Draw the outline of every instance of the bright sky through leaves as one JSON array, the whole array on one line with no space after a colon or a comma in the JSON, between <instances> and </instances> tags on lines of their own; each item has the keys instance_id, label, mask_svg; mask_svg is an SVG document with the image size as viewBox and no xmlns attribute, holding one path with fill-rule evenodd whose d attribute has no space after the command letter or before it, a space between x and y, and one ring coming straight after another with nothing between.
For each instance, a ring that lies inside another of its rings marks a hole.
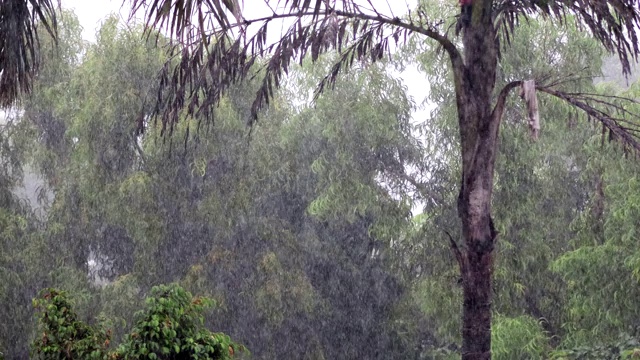
<instances>
[{"instance_id":1,"label":"bright sky through leaves","mask_svg":"<svg viewBox=\"0 0 640 360\"><path fill-rule=\"evenodd\" d=\"M73 10L78 17L83 29L82 35L84 39L91 42L95 42L95 35L101 24L111 13L119 14L120 18L127 19L130 13L128 2L123 5L122 0L101 0L97 1L75 0L62 0L62 7ZM423 75L421 75L415 67L411 66L400 74L408 88L409 95L419 104L426 96L428 90L428 86ZM406 0L402 1L392 0L370 0L370 3L374 5L378 11L384 14L392 14L396 16L401 16L407 13L407 9L415 7L416 0ZM245 13L248 18L264 16L264 12L268 10L262 1L246 0L244 2ZM413 116L414 122L421 122L425 120L431 107L427 109L420 109L414 112ZM261 6L248 6L249 3L263 5ZM363 0L363 6L367 5L369 1Z\"/></svg>"}]
</instances>

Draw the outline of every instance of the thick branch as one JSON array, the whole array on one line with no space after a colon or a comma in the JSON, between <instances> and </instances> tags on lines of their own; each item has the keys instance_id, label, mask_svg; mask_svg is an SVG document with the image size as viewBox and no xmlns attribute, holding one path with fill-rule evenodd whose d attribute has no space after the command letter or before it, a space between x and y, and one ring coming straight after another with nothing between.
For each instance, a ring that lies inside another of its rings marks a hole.
<instances>
[{"instance_id":1,"label":"thick branch","mask_svg":"<svg viewBox=\"0 0 640 360\"><path fill-rule=\"evenodd\" d=\"M444 233L448 236L452 252L453 252L460 269L461 273L463 273L466 271L464 263L464 258L456 242L450 233L445 230ZM461 278L464 280L464 277Z\"/></svg>"},{"instance_id":2,"label":"thick branch","mask_svg":"<svg viewBox=\"0 0 640 360\"><path fill-rule=\"evenodd\" d=\"M137 136L132 136L132 141L142 164L143 166L146 165L147 161L146 162L146 157L143 150L138 142L138 140Z\"/></svg>"},{"instance_id":3,"label":"thick branch","mask_svg":"<svg viewBox=\"0 0 640 360\"><path fill-rule=\"evenodd\" d=\"M497 130L501 121L502 115L503 115L507 97L510 91L516 87L521 85L523 81L514 81L505 85L502 89L499 94L491 116L492 120L491 120L494 125L492 125L496 128L491 130ZM497 136L497 132L495 135Z\"/></svg>"},{"instance_id":4,"label":"thick branch","mask_svg":"<svg viewBox=\"0 0 640 360\"><path fill-rule=\"evenodd\" d=\"M407 174L404 171L397 174L402 180L404 180L413 186L420 194L425 200L430 199L438 203L442 202L442 196L435 193L429 189L424 185L411 176Z\"/></svg>"},{"instance_id":5,"label":"thick branch","mask_svg":"<svg viewBox=\"0 0 640 360\"><path fill-rule=\"evenodd\" d=\"M492 112L492 118L496 118L501 119L502 114L503 114L506 102L506 99L510 91L516 87L521 85L523 81L517 80L519 81L514 81L507 84L503 87L498 96L496 103Z\"/></svg>"}]
</instances>

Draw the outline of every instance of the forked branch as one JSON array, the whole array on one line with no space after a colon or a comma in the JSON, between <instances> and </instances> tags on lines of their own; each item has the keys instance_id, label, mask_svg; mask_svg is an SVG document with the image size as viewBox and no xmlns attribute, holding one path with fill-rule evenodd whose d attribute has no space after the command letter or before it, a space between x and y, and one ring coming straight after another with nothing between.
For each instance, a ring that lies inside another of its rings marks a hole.
<instances>
[{"instance_id":1,"label":"forked branch","mask_svg":"<svg viewBox=\"0 0 640 360\"><path fill-rule=\"evenodd\" d=\"M499 94L495 105L494 106L491 117L492 117L492 122L499 124L502 118L504 111L506 103L507 96L509 95L510 91L517 87L522 85L522 81L518 80L519 81L513 81L505 85L501 90Z\"/></svg>"}]
</instances>

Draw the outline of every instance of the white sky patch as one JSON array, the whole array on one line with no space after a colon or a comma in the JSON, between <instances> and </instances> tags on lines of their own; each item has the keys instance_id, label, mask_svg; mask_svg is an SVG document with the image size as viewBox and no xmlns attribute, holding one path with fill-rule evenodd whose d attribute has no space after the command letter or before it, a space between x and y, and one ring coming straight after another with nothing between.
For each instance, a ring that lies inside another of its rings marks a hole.
<instances>
[{"instance_id":1,"label":"white sky patch","mask_svg":"<svg viewBox=\"0 0 640 360\"><path fill-rule=\"evenodd\" d=\"M128 4L123 5L122 0L95 0L91 1L85 0L61 0L62 8L72 10L77 16L83 29L82 34L83 39L90 42L95 42L97 29L98 31L102 24L110 14L117 14L124 20L128 19L130 13Z\"/></svg>"}]
</instances>

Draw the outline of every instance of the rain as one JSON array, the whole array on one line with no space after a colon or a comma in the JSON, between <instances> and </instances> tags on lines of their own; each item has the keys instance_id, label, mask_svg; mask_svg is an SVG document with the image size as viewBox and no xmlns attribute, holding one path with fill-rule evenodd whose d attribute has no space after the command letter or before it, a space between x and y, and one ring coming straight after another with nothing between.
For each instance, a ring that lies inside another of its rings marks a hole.
<instances>
[{"instance_id":1,"label":"rain","mask_svg":"<svg viewBox=\"0 0 640 360\"><path fill-rule=\"evenodd\" d=\"M370 0L156 0L102 1L0 0L0 360L45 359L303 359L466 359L630 359L640 356L640 254L637 229L640 216L640 3L636 0L603 1L435 0L402 1Z\"/></svg>"}]
</instances>

